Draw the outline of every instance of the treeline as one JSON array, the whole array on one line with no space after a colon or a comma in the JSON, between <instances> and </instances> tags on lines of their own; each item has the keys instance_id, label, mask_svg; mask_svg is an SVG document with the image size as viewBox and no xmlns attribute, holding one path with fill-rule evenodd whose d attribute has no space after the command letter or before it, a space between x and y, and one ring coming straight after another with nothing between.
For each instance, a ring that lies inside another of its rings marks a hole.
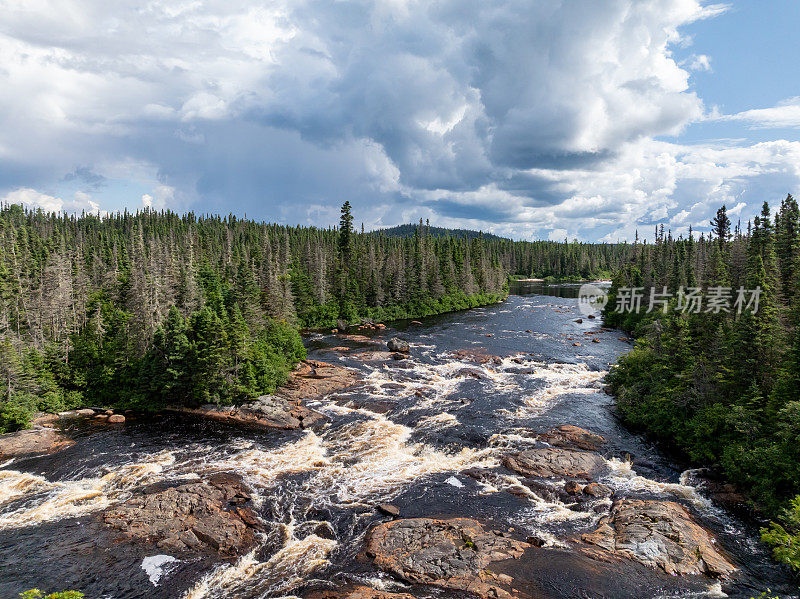
<instances>
[{"instance_id":1,"label":"treeline","mask_svg":"<svg viewBox=\"0 0 800 599\"><path fill-rule=\"evenodd\" d=\"M355 234L348 204L343 208L342 227L330 230L262 224L236 218L148 211L96 217L47 214L11 205L0 209L0 426L8 431L23 426L33 410L53 411L84 405L153 408L175 403L236 402L275 390L295 363L306 355L297 327L336 326L337 321L415 317L497 301L505 296L507 269L500 246L480 239L433 238L421 227L411 239Z\"/></svg>"},{"instance_id":2,"label":"treeline","mask_svg":"<svg viewBox=\"0 0 800 599\"><path fill-rule=\"evenodd\" d=\"M711 223L714 235L676 239L659 229L654 244L635 244L627 264L615 276L605 314L606 322L633 331L637 339L635 349L621 359L608 378L623 418L684 452L694 462L719 467L729 480L739 484L765 514L782 519L788 530L776 524L764 537L776 545L776 557L800 567L800 538L790 536L800 530L800 498L790 505L790 499L800 493L800 280L800 210L791 195L783 200L774 218L766 202L760 215L744 227L737 223L733 230L724 205ZM642 308L638 313L630 309L631 288L643 288ZM648 314L650 291L662 295L665 285L674 297L658 302ZM707 301L698 308L688 299L698 288Z\"/></svg>"}]
</instances>

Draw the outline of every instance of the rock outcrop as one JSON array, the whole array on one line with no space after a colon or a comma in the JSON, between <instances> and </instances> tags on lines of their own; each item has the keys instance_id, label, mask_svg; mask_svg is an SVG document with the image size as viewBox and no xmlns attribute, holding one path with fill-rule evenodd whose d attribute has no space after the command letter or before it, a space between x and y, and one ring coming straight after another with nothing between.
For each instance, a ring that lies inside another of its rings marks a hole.
<instances>
[{"instance_id":1,"label":"rock outcrop","mask_svg":"<svg viewBox=\"0 0 800 599\"><path fill-rule=\"evenodd\" d=\"M304 400L318 399L330 393L342 390L352 386L359 382L359 376L355 371L317 360L307 360L300 363L290 375L286 383L276 392L277 396L296 402Z\"/></svg>"},{"instance_id":2,"label":"rock outcrop","mask_svg":"<svg viewBox=\"0 0 800 599\"><path fill-rule=\"evenodd\" d=\"M736 569L717 549L710 534L696 523L684 506L674 502L655 500L624 499L615 503L609 515L602 518L596 530L581 537L584 541L602 549L608 555L594 554L602 559L606 557L623 556L654 568L659 568L672 575L693 574L704 574L712 576L726 576Z\"/></svg>"},{"instance_id":3,"label":"rock outcrop","mask_svg":"<svg viewBox=\"0 0 800 599\"><path fill-rule=\"evenodd\" d=\"M528 477L533 476L547 478L578 478L590 480L605 471L607 467L603 459L597 454L580 451L550 448L537 448L506 456L503 460L503 465L511 470Z\"/></svg>"},{"instance_id":4,"label":"rock outcrop","mask_svg":"<svg viewBox=\"0 0 800 599\"><path fill-rule=\"evenodd\" d=\"M53 428L36 428L0 435L0 461L19 456L37 454L52 453L66 448L74 444L72 440Z\"/></svg>"},{"instance_id":5,"label":"rock outcrop","mask_svg":"<svg viewBox=\"0 0 800 599\"><path fill-rule=\"evenodd\" d=\"M396 593L377 589L362 585L347 585L336 589L328 589L310 592L306 595L306 599L415 599L415 596L405 593Z\"/></svg>"},{"instance_id":6,"label":"rock outcrop","mask_svg":"<svg viewBox=\"0 0 800 599\"><path fill-rule=\"evenodd\" d=\"M179 407L168 409L170 411L198 416L231 424L258 427L281 429L296 429L310 426L322 420L325 416L290 400L273 395L267 395L240 406L218 406L210 404L196 408Z\"/></svg>"},{"instance_id":7,"label":"rock outcrop","mask_svg":"<svg viewBox=\"0 0 800 599\"><path fill-rule=\"evenodd\" d=\"M122 538L153 544L163 550L175 552L213 552L227 557L241 555L255 545L255 531L260 528L260 522L250 506L250 496L240 477L227 474L217 474L202 482L193 482L167 488L157 485L146 488L138 495L126 502L106 510L101 517L104 524L121 532Z\"/></svg>"},{"instance_id":8,"label":"rock outcrop","mask_svg":"<svg viewBox=\"0 0 800 599\"><path fill-rule=\"evenodd\" d=\"M510 597L508 586L513 581L510 577L493 573L486 568L493 562L520 557L529 544L502 536L495 532L485 530L481 524L474 520L466 518L440 519L414 518L393 521L375 526L368 535L365 548L366 555L372 558L376 566L408 582L434 585L445 588L469 592L482 597Z\"/></svg>"},{"instance_id":9,"label":"rock outcrop","mask_svg":"<svg viewBox=\"0 0 800 599\"><path fill-rule=\"evenodd\" d=\"M348 388L360 381L359 376L354 371L324 362L313 360L308 360L299 364L291 374L288 381L273 395L264 395L250 402L237 406L218 406L210 404L197 408L177 407L169 408L168 411L199 416L232 424L279 429L291 429L306 428L324 420L323 415L302 405L303 400L318 399L328 394Z\"/></svg>"},{"instance_id":10,"label":"rock outcrop","mask_svg":"<svg viewBox=\"0 0 800 599\"><path fill-rule=\"evenodd\" d=\"M459 349L451 353L453 359L457 360L470 361L479 364L493 364L498 365L502 363L502 358L498 356L485 353L485 351L473 349Z\"/></svg>"},{"instance_id":11,"label":"rock outcrop","mask_svg":"<svg viewBox=\"0 0 800 599\"><path fill-rule=\"evenodd\" d=\"M605 442L605 438L600 435L579 427L572 425L561 425L539 436L539 440L547 443L555 447L591 451L597 451Z\"/></svg>"}]
</instances>

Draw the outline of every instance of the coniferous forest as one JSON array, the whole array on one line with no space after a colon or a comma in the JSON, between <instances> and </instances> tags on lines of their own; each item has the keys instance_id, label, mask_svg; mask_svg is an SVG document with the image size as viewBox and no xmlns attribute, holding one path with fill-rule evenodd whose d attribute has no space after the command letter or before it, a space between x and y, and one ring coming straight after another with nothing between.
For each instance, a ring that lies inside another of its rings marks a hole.
<instances>
[{"instance_id":1,"label":"coniferous forest","mask_svg":"<svg viewBox=\"0 0 800 599\"><path fill-rule=\"evenodd\" d=\"M800 283L800 211L791 194L782 201L774 219L766 202L759 217L746 225L732 225L723 205L711 223L713 235L675 239L659 230L654 245L635 244L627 264L616 276L605 312L606 323L632 331L638 339L635 349L621 359L608 378L619 408L628 423L641 428L682 452L696 464L718 466L727 478L740 486L763 512L781 518L790 530L800 531L800 496L792 501L800 492ZM738 289L762 289L758 310L718 310L703 306L699 312L682 309L676 296L665 311L660 305L650 312L620 311L619 290L636 287L662 290L665 285L672 290L693 288L730 290L734 299ZM774 525L763 537L774 544L776 557L800 568L800 537L791 537L781 525Z\"/></svg>"},{"instance_id":2,"label":"coniferous forest","mask_svg":"<svg viewBox=\"0 0 800 599\"><path fill-rule=\"evenodd\" d=\"M229 217L185 215L147 210L134 214L67 216L7 206L0 211L0 368L4 388L0 428L11 431L24 426L33 411L53 411L87 405L156 409L171 404L233 403L273 391L305 352L298 329L337 326L337 322L380 321L418 317L493 303L506 296L508 274L531 276L595 276L619 265L625 250L621 245L540 242L518 243L498 238L432 235L422 222L406 237L355 232L349 204L344 204L340 227L328 229L272 225Z\"/></svg>"}]
</instances>

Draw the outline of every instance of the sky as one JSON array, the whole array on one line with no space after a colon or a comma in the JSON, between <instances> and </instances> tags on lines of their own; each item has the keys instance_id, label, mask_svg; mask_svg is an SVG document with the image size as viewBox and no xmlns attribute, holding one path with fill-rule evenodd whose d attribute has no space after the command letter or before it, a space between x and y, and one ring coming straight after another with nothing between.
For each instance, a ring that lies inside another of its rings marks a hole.
<instances>
[{"instance_id":1,"label":"sky","mask_svg":"<svg viewBox=\"0 0 800 599\"><path fill-rule=\"evenodd\" d=\"M709 220L722 204L744 224L768 201L773 207L800 187L800 3L795 0L494 0L263 0L259 2L234 0L0 0L0 200L53 211L102 213L147 208L238 215L278 223L326 226L337 224L340 204L351 201L356 224L370 229L427 219L434 225L484 230L518 239L610 241L650 237L660 223L677 235L708 230Z\"/></svg>"}]
</instances>

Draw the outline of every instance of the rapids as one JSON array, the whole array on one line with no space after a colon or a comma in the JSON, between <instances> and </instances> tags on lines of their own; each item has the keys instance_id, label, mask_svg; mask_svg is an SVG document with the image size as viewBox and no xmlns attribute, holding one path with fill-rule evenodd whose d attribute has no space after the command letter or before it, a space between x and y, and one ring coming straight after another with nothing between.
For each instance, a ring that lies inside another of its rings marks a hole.
<instances>
[{"instance_id":1,"label":"rapids","mask_svg":"<svg viewBox=\"0 0 800 599\"><path fill-rule=\"evenodd\" d=\"M674 578L637 589L639 597L750 597L769 587L788 596L797 591L782 569L772 563L758 540L757 526L727 513L704 496L701 477L671 460L646 440L622 427L613 414L613 400L602 391L602 378L619 355L631 348L618 331L602 330L599 319L580 322L574 286L549 288L519 286L503 304L426 319L423 324L395 323L399 331L372 332L384 340L397 332L412 344L410 361L372 360L357 357L376 348L365 342L347 342L350 352L332 351L346 343L331 334L308 335L309 356L358 370L363 378L358 386L307 404L327 416L327 423L312 430L260 432L168 416L156 420L134 419L116 430L76 424L70 431L77 444L55 454L10 461L0 466L0 597L11 597L28 588L83 590L88 597L213 599L303 596L309 589L349 581L422 596L456 596L449 592L404 585L357 559L367 529L386 518L375 511L376 504L392 502L404 517L454 515L477 518L519 535L539 537L551 556L540 574L552 591L547 597L623 597L612 589L600 593L558 581L585 562L570 559L570 541L595 525L608 498L575 505L545 498L520 484L520 477L499 467L502 454L532 446L536 435L560 424L574 424L604 435L609 443L601 450L610 470L600 481L626 497L670 498L686 505L704 526L713 531L741 570L728 582ZM147 483L195 479L216 472L240 473L251 488L259 516L267 525L256 549L236 560L222 561L206 557L178 559L152 547L110 543L96 517L102 509L130 497L131 491ZM503 358L479 363L454 352L474 349ZM497 469L493 478L478 480L462 473L476 467Z\"/></svg>"}]
</instances>

